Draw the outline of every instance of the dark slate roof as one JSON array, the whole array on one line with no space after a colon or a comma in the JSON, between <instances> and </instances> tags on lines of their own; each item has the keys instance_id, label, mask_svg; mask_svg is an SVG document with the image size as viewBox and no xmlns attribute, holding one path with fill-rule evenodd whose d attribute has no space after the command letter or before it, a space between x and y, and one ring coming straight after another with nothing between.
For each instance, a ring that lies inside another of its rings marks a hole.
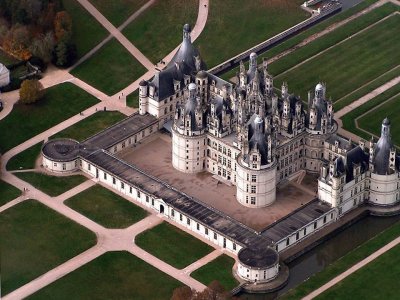
<instances>
[{"instance_id":1,"label":"dark slate roof","mask_svg":"<svg viewBox=\"0 0 400 300\"><path fill-rule=\"evenodd\" d=\"M294 232L318 218L333 209L327 203L320 201L317 198L297 209L282 219L278 220L278 222L272 224L267 227L262 233L263 236L267 237L276 243L289 235L293 234Z\"/></svg>"},{"instance_id":2,"label":"dark slate roof","mask_svg":"<svg viewBox=\"0 0 400 300\"><path fill-rule=\"evenodd\" d=\"M274 250L268 247L266 248L256 249L246 248L239 250L238 257L241 263L249 267L254 268L268 268L278 263L279 257L278 253Z\"/></svg>"},{"instance_id":3,"label":"dark slate roof","mask_svg":"<svg viewBox=\"0 0 400 300\"><path fill-rule=\"evenodd\" d=\"M326 141L327 143L334 145L336 141L337 142L339 143L339 147L343 149L349 150L355 147L354 146L349 140L348 140L336 134L331 134Z\"/></svg>"},{"instance_id":4,"label":"dark slate roof","mask_svg":"<svg viewBox=\"0 0 400 300\"><path fill-rule=\"evenodd\" d=\"M190 216L195 220L218 232L223 235L233 239L240 245L256 249L266 247L272 243L268 238L260 235L255 231L195 198L189 196L157 178L147 174L138 168L121 160L104 150L98 150L85 158L95 166L108 172L114 176L129 184L136 186L144 192L154 195L156 198L160 198L177 210Z\"/></svg>"},{"instance_id":5,"label":"dark slate roof","mask_svg":"<svg viewBox=\"0 0 400 300\"><path fill-rule=\"evenodd\" d=\"M346 159L346 182L349 182L354 179L353 172L354 166L356 165L360 165L361 167L361 173L362 173L367 170L368 170L369 160L369 155L358 146L347 152Z\"/></svg>"},{"instance_id":6,"label":"dark slate roof","mask_svg":"<svg viewBox=\"0 0 400 300\"><path fill-rule=\"evenodd\" d=\"M75 159L79 156L80 150L80 144L76 140L70 139L55 139L47 142L43 145L42 150L43 155L49 159L56 161L62 162L71 161Z\"/></svg>"},{"instance_id":7,"label":"dark slate roof","mask_svg":"<svg viewBox=\"0 0 400 300\"><path fill-rule=\"evenodd\" d=\"M268 147L264 127L264 123L265 121L256 114L253 115L248 122L249 132L249 150L257 149L261 156L261 164L264 165L268 163ZM243 159L248 162L249 158L249 155L245 155Z\"/></svg>"},{"instance_id":8,"label":"dark slate roof","mask_svg":"<svg viewBox=\"0 0 400 300\"><path fill-rule=\"evenodd\" d=\"M390 152L393 147L393 144L391 140L390 133L390 122L388 118L384 118L382 125L382 130L381 135L378 141L375 146L374 151L374 173L381 175L385 175L389 173L389 160ZM388 133L384 133L384 128L387 128Z\"/></svg>"},{"instance_id":9,"label":"dark slate roof","mask_svg":"<svg viewBox=\"0 0 400 300\"><path fill-rule=\"evenodd\" d=\"M82 144L87 148L93 148L108 149L116 144L129 137L139 132L153 124L157 124L158 121L157 118L149 114L141 115L136 113L121 121L112 126L105 129L83 141Z\"/></svg>"}]
</instances>

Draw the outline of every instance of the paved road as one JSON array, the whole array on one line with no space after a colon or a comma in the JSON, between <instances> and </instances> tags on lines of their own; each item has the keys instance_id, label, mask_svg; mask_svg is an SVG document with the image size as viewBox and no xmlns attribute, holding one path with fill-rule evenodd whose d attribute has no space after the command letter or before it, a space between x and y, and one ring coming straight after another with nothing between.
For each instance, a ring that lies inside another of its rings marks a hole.
<instances>
[{"instance_id":1,"label":"paved road","mask_svg":"<svg viewBox=\"0 0 400 300\"><path fill-rule=\"evenodd\" d=\"M330 281L311 293L302 299L305 300L310 300L316 297L336 284L361 268L378 257L391 249L400 243L400 237L399 237L394 240L378 250L369 256L350 268L348 270L337 276Z\"/></svg>"}]
</instances>

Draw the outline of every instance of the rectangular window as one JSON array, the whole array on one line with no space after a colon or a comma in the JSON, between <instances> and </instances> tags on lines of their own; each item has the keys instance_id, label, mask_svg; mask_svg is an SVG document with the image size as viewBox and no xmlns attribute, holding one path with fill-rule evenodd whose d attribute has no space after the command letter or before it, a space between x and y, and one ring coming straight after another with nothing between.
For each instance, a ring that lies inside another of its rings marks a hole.
<instances>
[{"instance_id":1,"label":"rectangular window","mask_svg":"<svg viewBox=\"0 0 400 300\"><path fill-rule=\"evenodd\" d=\"M214 239L217 239L217 233L214 232Z\"/></svg>"},{"instance_id":2,"label":"rectangular window","mask_svg":"<svg viewBox=\"0 0 400 300\"><path fill-rule=\"evenodd\" d=\"M251 197L251 204L254 205L256 204L256 198L255 197Z\"/></svg>"},{"instance_id":3,"label":"rectangular window","mask_svg":"<svg viewBox=\"0 0 400 300\"><path fill-rule=\"evenodd\" d=\"M154 206L154 199L152 197L151 202L152 206Z\"/></svg>"},{"instance_id":4,"label":"rectangular window","mask_svg":"<svg viewBox=\"0 0 400 300\"><path fill-rule=\"evenodd\" d=\"M187 225L190 225L190 220L191 219L187 218Z\"/></svg>"},{"instance_id":5,"label":"rectangular window","mask_svg":"<svg viewBox=\"0 0 400 300\"><path fill-rule=\"evenodd\" d=\"M62 169L65 170L66 170L66 164L64 162L62 165Z\"/></svg>"},{"instance_id":6,"label":"rectangular window","mask_svg":"<svg viewBox=\"0 0 400 300\"><path fill-rule=\"evenodd\" d=\"M141 196L141 195L140 191L137 191L137 197L140 198Z\"/></svg>"},{"instance_id":7,"label":"rectangular window","mask_svg":"<svg viewBox=\"0 0 400 300\"><path fill-rule=\"evenodd\" d=\"M147 204L149 201L149 197L150 196L146 195L146 200Z\"/></svg>"},{"instance_id":8,"label":"rectangular window","mask_svg":"<svg viewBox=\"0 0 400 300\"><path fill-rule=\"evenodd\" d=\"M91 168L91 165L89 163L88 165L88 169L90 172ZM57 165L55 162L55 167Z\"/></svg>"},{"instance_id":9,"label":"rectangular window","mask_svg":"<svg viewBox=\"0 0 400 300\"><path fill-rule=\"evenodd\" d=\"M317 222L314 222L314 229L318 228L317 227Z\"/></svg>"},{"instance_id":10,"label":"rectangular window","mask_svg":"<svg viewBox=\"0 0 400 300\"><path fill-rule=\"evenodd\" d=\"M257 176L256 175L252 175L252 180L250 181L255 182L256 182L256 178Z\"/></svg>"},{"instance_id":11,"label":"rectangular window","mask_svg":"<svg viewBox=\"0 0 400 300\"><path fill-rule=\"evenodd\" d=\"M252 185L251 188L251 193L256 193L256 186Z\"/></svg>"},{"instance_id":12,"label":"rectangular window","mask_svg":"<svg viewBox=\"0 0 400 300\"><path fill-rule=\"evenodd\" d=\"M125 183L121 182L121 189L124 189L124 184Z\"/></svg>"},{"instance_id":13,"label":"rectangular window","mask_svg":"<svg viewBox=\"0 0 400 300\"><path fill-rule=\"evenodd\" d=\"M180 221L183 221L183 217L181 213L180 216Z\"/></svg>"},{"instance_id":14,"label":"rectangular window","mask_svg":"<svg viewBox=\"0 0 400 300\"><path fill-rule=\"evenodd\" d=\"M104 173L104 180L107 180L107 173Z\"/></svg>"},{"instance_id":15,"label":"rectangular window","mask_svg":"<svg viewBox=\"0 0 400 300\"><path fill-rule=\"evenodd\" d=\"M129 189L129 193L132 194L133 193L133 189L130 185Z\"/></svg>"},{"instance_id":16,"label":"rectangular window","mask_svg":"<svg viewBox=\"0 0 400 300\"><path fill-rule=\"evenodd\" d=\"M200 226L198 222L196 226L196 227L198 231L200 230Z\"/></svg>"},{"instance_id":17,"label":"rectangular window","mask_svg":"<svg viewBox=\"0 0 400 300\"><path fill-rule=\"evenodd\" d=\"M205 234L208 235L208 228L205 228Z\"/></svg>"},{"instance_id":18,"label":"rectangular window","mask_svg":"<svg viewBox=\"0 0 400 300\"><path fill-rule=\"evenodd\" d=\"M113 184L116 184L116 180L114 176L112 179Z\"/></svg>"},{"instance_id":19,"label":"rectangular window","mask_svg":"<svg viewBox=\"0 0 400 300\"><path fill-rule=\"evenodd\" d=\"M237 244L233 243L233 250L236 250L236 245Z\"/></svg>"}]
</instances>

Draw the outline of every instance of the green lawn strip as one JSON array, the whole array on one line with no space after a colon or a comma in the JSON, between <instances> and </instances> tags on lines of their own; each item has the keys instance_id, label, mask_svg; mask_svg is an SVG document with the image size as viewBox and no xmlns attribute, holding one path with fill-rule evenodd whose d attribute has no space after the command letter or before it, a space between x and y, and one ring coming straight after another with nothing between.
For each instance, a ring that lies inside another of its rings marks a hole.
<instances>
[{"instance_id":1,"label":"green lawn strip","mask_svg":"<svg viewBox=\"0 0 400 300\"><path fill-rule=\"evenodd\" d=\"M231 0L227 1L211 1L209 13L206 26L200 36L195 43L199 48L201 54L208 66L210 68L258 44L306 19L310 15L299 7L304 1L300 0L284 1L272 1L256 0L250 1Z\"/></svg>"},{"instance_id":2,"label":"green lawn strip","mask_svg":"<svg viewBox=\"0 0 400 300\"><path fill-rule=\"evenodd\" d=\"M125 115L117 111L98 111L98 112L67 128L50 137L50 139L59 138L70 138L74 139L78 141L82 141L100 131L120 121L126 117Z\"/></svg>"},{"instance_id":3,"label":"green lawn strip","mask_svg":"<svg viewBox=\"0 0 400 300\"><path fill-rule=\"evenodd\" d=\"M358 90L352 92L334 103L334 107L335 111L338 111L343 108L364 96L365 95L371 92L375 89L381 86L395 78L399 76L400 76L400 64L399 66L380 77L377 78Z\"/></svg>"},{"instance_id":4,"label":"green lawn strip","mask_svg":"<svg viewBox=\"0 0 400 300\"><path fill-rule=\"evenodd\" d=\"M144 218L149 214L146 211L125 199L119 196L103 187L96 185L76 195L65 202L68 206L86 216L101 225L107 228L125 228L135 223Z\"/></svg>"},{"instance_id":5,"label":"green lawn strip","mask_svg":"<svg viewBox=\"0 0 400 300\"><path fill-rule=\"evenodd\" d=\"M301 42L307 38L314 34L322 31L328 27L333 24L344 20L368 7L379 0L365 0L360 3L349 9L341 12L317 24L294 36L279 44L260 54L258 56L263 57L271 58L285 51L294 47ZM221 76L223 79L228 80L236 75L239 70L239 67L237 67L225 73ZM246 62L246 66L248 67L248 62Z\"/></svg>"},{"instance_id":6,"label":"green lawn strip","mask_svg":"<svg viewBox=\"0 0 400 300\"><path fill-rule=\"evenodd\" d=\"M47 89L45 97L36 103L28 105L20 104L15 104L11 113L5 118L1 120L0 125L0 152L3 153L38 134L54 126L91 106L95 105L99 100L78 87L70 83L64 83Z\"/></svg>"},{"instance_id":7,"label":"green lawn strip","mask_svg":"<svg viewBox=\"0 0 400 300\"><path fill-rule=\"evenodd\" d=\"M8 162L6 167L8 171L9 170L31 169L35 168L35 163L40 154L42 145L43 145L43 142L38 142L40 143L36 144L25 150L12 157Z\"/></svg>"},{"instance_id":8,"label":"green lawn strip","mask_svg":"<svg viewBox=\"0 0 400 300\"><path fill-rule=\"evenodd\" d=\"M21 195L21 191L15 187L1 180L0 181L0 206L1 206L14 199L20 196Z\"/></svg>"},{"instance_id":9,"label":"green lawn strip","mask_svg":"<svg viewBox=\"0 0 400 300\"><path fill-rule=\"evenodd\" d=\"M140 91L136 90L135 91L128 95L126 100L127 106L134 108L138 108L139 106L139 92Z\"/></svg>"},{"instance_id":10,"label":"green lawn strip","mask_svg":"<svg viewBox=\"0 0 400 300\"><path fill-rule=\"evenodd\" d=\"M381 124L385 117L388 117L391 122L391 133L392 139L395 144L400 145L400 93L398 95L386 102L384 104L373 110L372 110L358 120L359 127L367 131L372 133L377 136L380 136L381 128Z\"/></svg>"},{"instance_id":11,"label":"green lawn strip","mask_svg":"<svg viewBox=\"0 0 400 300\"><path fill-rule=\"evenodd\" d=\"M98 89L109 95L113 95L127 86L145 73L146 69L115 39L112 39L87 60L72 70L72 74Z\"/></svg>"},{"instance_id":12,"label":"green lawn strip","mask_svg":"<svg viewBox=\"0 0 400 300\"><path fill-rule=\"evenodd\" d=\"M106 0L89 0L115 27L121 26L120 25L149 0L112 0L114 1Z\"/></svg>"},{"instance_id":13,"label":"green lawn strip","mask_svg":"<svg viewBox=\"0 0 400 300\"><path fill-rule=\"evenodd\" d=\"M202 267L191 273L191 277L192 277L201 282L205 285L208 286L212 281L216 280L227 290L231 290L239 284L232 274L232 270L235 260L230 257L226 255L221 255L214 260L210 262Z\"/></svg>"},{"instance_id":14,"label":"green lawn strip","mask_svg":"<svg viewBox=\"0 0 400 300\"><path fill-rule=\"evenodd\" d=\"M350 112L345 115L341 118L343 123L343 128L367 140L368 140L372 137L363 131L356 128L355 120L360 116L365 113L366 113L378 105L397 95L400 91L400 85L396 85L362 105ZM394 136L397 132L392 130L392 136ZM380 119L379 122L383 122Z\"/></svg>"},{"instance_id":15,"label":"green lawn strip","mask_svg":"<svg viewBox=\"0 0 400 300\"><path fill-rule=\"evenodd\" d=\"M134 299L159 300L170 299L174 289L183 285L182 283L173 278L150 265L133 255L127 252L108 252L106 253L40 290L26 299L63 299L67 300L72 299Z\"/></svg>"},{"instance_id":16,"label":"green lawn strip","mask_svg":"<svg viewBox=\"0 0 400 300\"><path fill-rule=\"evenodd\" d=\"M400 246L397 245L365 266L336 284L315 299L396 299L399 297L398 290L398 279L400 275Z\"/></svg>"},{"instance_id":17,"label":"green lawn strip","mask_svg":"<svg viewBox=\"0 0 400 300\"><path fill-rule=\"evenodd\" d=\"M2 259L1 266L2 295L5 295L27 283L79 254L90 247L95 245L97 236L83 227L59 214L35 200L27 200L5 211L0 214L0 246Z\"/></svg>"},{"instance_id":18,"label":"green lawn strip","mask_svg":"<svg viewBox=\"0 0 400 300\"><path fill-rule=\"evenodd\" d=\"M88 180L87 178L81 175L63 176L58 177L56 176L51 176L46 174L34 172L23 172L19 173L14 173L17 177L29 183L38 189L50 196L55 197L62 194L67 191Z\"/></svg>"},{"instance_id":19,"label":"green lawn strip","mask_svg":"<svg viewBox=\"0 0 400 300\"><path fill-rule=\"evenodd\" d=\"M62 0L62 3L65 9L70 15L72 19L73 29L72 40L77 48L77 54L79 58L83 56L103 40L107 35L107 30L84 8L75 0Z\"/></svg>"},{"instance_id":20,"label":"green lawn strip","mask_svg":"<svg viewBox=\"0 0 400 300\"><path fill-rule=\"evenodd\" d=\"M318 56L303 64L281 75L275 77L275 85L280 86L283 81L287 81L289 85L289 90L301 96L302 99L307 99L307 91L314 89L316 83L323 81L327 83L327 95L335 100L340 98L366 83L397 66L400 59L400 39L395 38L395 33L400 30L400 15L394 15L353 38L330 49L322 55Z\"/></svg>"},{"instance_id":21,"label":"green lawn strip","mask_svg":"<svg viewBox=\"0 0 400 300\"><path fill-rule=\"evenodd\" d=\"M184 1L176 0L164 0L162 1L157 1L124 29L123 34L147 57L154 63L157 63L178 46L182 40L182 31L184 23L189 23L193 27L196 22L198 11L198 0L188 0Z\"/></svg>"},{"instance_id":22,"label":"green lawn strip","mask_svg":"<svg viewBox=\"0 0 400 300\"><path fill-rule=\"evenodd\" d=\"M330 265L320 272L314 275L304 282L295 288L290 290L279 299L300 299L331 280L338 275L344 272L352 266L365 258L399 236L400 228L400 222L397 222L386 230L364 243ZM331 298L335 300L340 298Z\"/></svg>"},{"instance_id":23,"label":"green lawn strip","mask_svg":"<svg viewBox=\"0 0 400 300\"><path fill-rule=\"evenodd\" d=\"M137 245L167 263L179 269L181 269L187 266L211 252L213 248L197 239L185 232L168 223L165 222L151 229L144 232L136 237L135 241Z\"/></svg>"},{"instance_id":24,"label":"green lawn strip","mask_svg":"<svg viewBox=\"0 0 400 300\"><path fill-rule=\"evenodd\" d=\"M277 75L295 66L310 57L334 45L365 28L372 24L373 24L397 10L399 10L397 6L391 3L388 3L346 24L320 38L319 38L274 62L269 65L269 69L272 74ZM352 39L346 44L352 43Z\"/></svg>"}]
</instances>

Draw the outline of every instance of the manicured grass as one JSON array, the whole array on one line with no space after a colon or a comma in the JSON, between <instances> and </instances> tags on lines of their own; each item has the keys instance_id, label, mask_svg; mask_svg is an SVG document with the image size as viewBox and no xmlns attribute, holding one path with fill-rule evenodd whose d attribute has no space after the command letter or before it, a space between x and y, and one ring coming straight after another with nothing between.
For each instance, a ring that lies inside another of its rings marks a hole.
<instances>
[{"instance_id":1,"label":"manicured grass","mask_svg":"<svg viewBox=\"0 0 400 300\"><path fill-rule=\"evenodd\" d=\"M147 216L147 212L141 208L135 205L127 200L100 186L94 186L84 191L69 199L65 202L68 206L84 215L103 226L109 228L125 228L137 222Z\"/></svg>"},{"instance_id":2,"label":"manicured grass","mask_svg":"<svg viewBox=\"0 0 400 300\"><path fill-rule=\"evenodd\" d=\"M35 168L35 163L40 154L42 145L43 145L43 141L25 150L14 156L8 161L7 166L7 170L31 169Z\"/></svg>"},{"instance_id":3,"label":"manicured grass","mask_svg":"<svg viewBox=\"0 0 400 300\"><path fill-rule=\"evenodd\" d=\"M115 39L112 39L87 60L72 70L72 74L78 77L98 89L109 95L113 95L127 86L145 73L146 69Z\"/></svg>"},{"instance_id":4,"label":"manicured grass","mask_svg":"<svg viewBox=\"0 0 400 300\"><path fill-rule=\"evenodd\" d=\"M198 0L188 0L184 1L176 0L164 0L157 1L123 30L123 34L147 57L151 60L154 64L158 62L168 54L180 44L182 40L182 31L184 23L189 23L193 27L197 19L198 7Z\"/></svg>"},{"instance_id":5,"label":"manicured grass","mask_svg":"<svg viewBox=\"0 0 400 300\"><path fill-rule=\"evenodd\" d=\"M199 38L195 43L199 48L201 54L208 66L210 68L252 47L261 42L306 19L309 15L299 7L304 1L300 0L282 1L274 1L254 0L250 1L232 0L227 0L223 1L210 1L210 8L206 26Z\"/></svg>"},{"instance_id":6,"label":"manicured grass","mask_svg":"<svg viewBox=\"0 0 400 300\"><path fill-rule=\"evenodd\" d=\"M213 281L216 280L227 290L231 290L232 289L239 284L232 274L232 270L235 260L230 257L226 255L221 255L214 260L202 267L193 272L190 276L201 282L207 286Z\"/></svg>"},{"instance_id":7,"label":"manicured grass","mask_svg":"<svg viewBox=\"0 0 400 300\"><path fill-rule=\"evenodd\" d=\"M82 141L100 131L127 117L125 115L117 111L99 111L94 114L73 125L50 137L50 139L57 138L70 138L74 139L78 141Z\"/></svg>"},{"instance_id":8,"label":"manicured grass","mask_svg":"<svg viewBox=\"0 0 400 300\"><path fill-rule=\"evenodd\" d=\"M259 55L261 57L265 57L270 58L275 56L285 51L294 47L301 42L312 35L321 31L325 29L331 25L337 22L341 21L362 10L366 8L379 0L365 0L360 3L349 9L338 13L331 17L315 25L279 44L264 52ZM225 73L221 76L223 79L228 80L236 75L239 70L239 66ZM246 65L248 68L248 61Z\"/></svg>"},{"instance_id":9,"label":"manicured grass","mask_svg":"<svg viewBox=\"0 0 400 300\"><path fill-rule=\"evenodd\" d=\"M318 81L323 81L327 83L327 94L333 98L333 101L340 98L398 65L400 60L400 51L397 50L400 46L400 40L395 37L396 32L400 31L400 15L395 15L372 27L366 31L330 49L322 54L299 66L281 75L275 77L275 82L276 86L280 86L283 81L287 81L289 85L289 90L299 94L303 99L307 99L307 90L313 90Z\"/></svg>"},{"instance_id":10,"label":"manicured grass","mask_svg":"<svg viewBox=\"0 0 400 300\"><path fill-rule=\"evenodd\" d=\"M400 246L397 245L359 270L347 277L319 296L315 299L398 299L398 279L400 275Z\"/></svg>"},{"instance_id":11,"label":"manicured grass","mask_svg":"<svg viewBox=\"0 0 400 300\"><path fill-rule=\"evenodd\" d=\"M365 95L371 92L375 89L381 86L390 81L396 77L400 76L400 64L399 66L383 75L375 79L363 87L353 92L352 92L334 103L334 111L338 111L346 106L359 99Z\"/></svg>"},{"instance_id":12,"label":"manicured grass","mask_svg":"<svg viewBox=\"0 0 400 300\"><path fill-rule=\"evenodd\" d=\"M123 23L127 18L135 12L149 0L112 0L114 1L106 0L90 0L91 3L110 21L113 25L117 27Z\"/></svg>"},{"instance_id":13,"label":"manicured grass","mask_svg":"<svg viewBox=\"0 0 400 300\"><path fill-rule=\"evenodd\" d=\"M21 195L21 191L15 187L1 180L0 181L0 206L1 206L14 199L20 196Z\"/></svg>"},{"instance_id":14,"label":"manicured grass","mask_svg":"<svg viewBox=\"0 0 400 300\"><path fill-rule=\"evenodd\" d=\"M0 152L3 153L23 142L69 118L83 110L97 103L98 99L76 86L70 83L65 83L46 89L45 97L35 104L27 105L16 103L11 113L4 119L0 123Z\"/></svg>"},{"instance_id":15,"label":"manicured grass","mask_svg":"<svg viewBox=\"0 0 400 300\"><path fill-rule=\"evenodd\" d=\"M363 131L356 128L355 124L355 120L360 116L365 113L366 113L378 105L397 95L400 91L400 85L396 85L362 105L342 117L343 124L343 128L367 140L368 140L372 137ZM397 126L391 131L392 135L392 139L396 137L394 136L399 134L396 131ZM381 127L379 124L379 130ZM383 120L378 120L381 122Z\"/></svg>"},{"instance_id":16,"label":"manicured grass","mask_svg":"<svg viewBox=\"0 0 400 300\"><path fill-rule=\"evenodd\" d=\"M138 108L139 106L139 92L140 91L136 90L135 91L128 95L126 100L127 106L135 108Z\"/></svg>"},{"instance_id":17,"label":"manicured grass","mask_svg":"<svg viewBox=\"0 0 400 300\"><path fill-rule=\"evenodd\" d=\"M309 279L290 291L283 295L280 299L300 299L329 281L333 278L342 273L355 264L365 258L385 245L399 236L400 228L400 223L399 221L383 232L366 242L327 267L322 271L316 274ZM363 299L355 297L351 299ZM342 299L340 298L330 298L333 299Z\"/></svg>"},{"instance_id":18,"label":"manicured grass","mask_svg":"<svg viewBox=\"0 0 400 300\"><path fill-rule=\"evenodd\" d=\"M131 254L127 252L108 252L40 290L27 299L117 299L144 299L148 300L163 299L169 299L172 295L173 290L183 284Z\"/></svg>"},{"instance_id":19,"label":"manicured grass","mask_svg":"<svg viewBox=\"0 0 400 300\"><path fill-rule=\"evenodd\" d=\"M213 249L209 246L193 237L189 234L165 222L137 236L135 241L137 245L160 259L177 268L181 269L187 266L211 252Z\"/></svg>"},{"instance_id":20,"label":"manicured grass","mask_svg":"<svg viewBox=\"0 0 400 300\"><path fill-rule=\"evenodd\" d=\"M14 173L17 177L29 183L38 189L42 191L50 196L54 197L62 194L89 179L85 177L80 175L66 176L62 176L58 177L36 172L23 172L21 173Z\"/></svg>"},{"instance_id":21,"label":"manicured grass","mask_svg":"<svg viewBox=\"0 0 400 300\"><path fill-rule=\"evenodd\" d=\"M380 136L381 128L381 124L385 117L389 118L391 122L391 133L392 139L395 144L400 145L400 92L398 95L383 104L376 109L372 110L368 113L359 119L358 118L358 123L359 127L367 131L372 133L377 136Z\"/></svg>"},{"instance_id":22,"label":"manicured grass","mask_svg":"<svg viewBox=\"0 0 400 300\"><path fill-rule=\"evenodd\" d=\"M88 52L104 39L106 38L107 34L107 30L85 9L75 0L62 0L63 5L65 9L70 15L73 21L73 30L72 39L77 48L77 55L79 58Z\"/></svg>"},{"instance_id":23,"label":"manicured grass","mask_svg":"<svg viewBox=\"0 0 400 300\"><path fill-rule=\"evenodd\" d=\"M42 204L34 200L28 200L5 211L0 214L0 246L2 259L1 264L2 295L7 294L70 259L92 246L96 244L96 236L90 231L50 209Z\"/></svg>"}]
</instances>

